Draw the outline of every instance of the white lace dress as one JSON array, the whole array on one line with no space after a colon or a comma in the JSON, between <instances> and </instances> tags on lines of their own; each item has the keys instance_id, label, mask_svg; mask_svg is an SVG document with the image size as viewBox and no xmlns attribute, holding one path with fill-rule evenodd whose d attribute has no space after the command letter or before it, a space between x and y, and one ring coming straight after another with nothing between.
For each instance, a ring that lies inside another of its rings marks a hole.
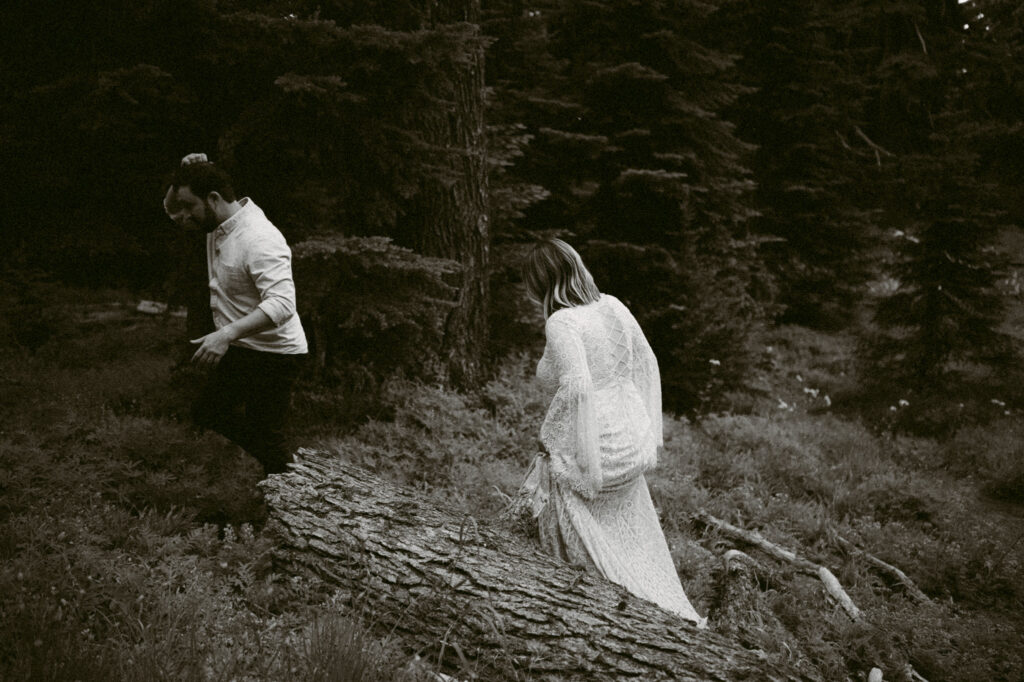
<instances>
[{"instance_id":1,"label":"white lace dress","mask_svg":"<svg viewBox=\"0 0 1024 682\"><path fill-rule=\"evenodd\" d=\"M555 311L546 322L546 347L537 369L538 376L556 391L539 434L548 454L535 459L520 493L531 505L544 550L569 562L589 566L634 593L703 626L705 622L694 609L682 589L643 474L657 464L657 448L663 444L660 379L656 359L636 320L617 298L603 294L596 303Z\"/></svg>"}]
</instances>

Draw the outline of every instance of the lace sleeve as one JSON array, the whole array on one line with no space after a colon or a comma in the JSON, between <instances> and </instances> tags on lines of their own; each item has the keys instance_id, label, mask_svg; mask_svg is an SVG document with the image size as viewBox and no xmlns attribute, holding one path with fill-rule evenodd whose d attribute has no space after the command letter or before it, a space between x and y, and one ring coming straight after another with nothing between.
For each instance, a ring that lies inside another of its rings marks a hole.
<instances>
[{"instance_id":1,"label":"lace sleeve","mask_svg":"<svg viewBox=\"0 0 1024 682\"><path fill-rule=\"evenodd\" d=\"M663 430L662 400L659 367L656 357L636 319L622 303L618 302L619 311L629 335L633 352L632 363L632 379L642 398L649 418L652 439L657 447L664 447Z\"/></svg>"},{"instance_id":2,"label":"lace sleeve","mask_svg":"<svg viewBox=\"0 0 1024 682\"><path fill-rule=\"evenodd\" d=\"M593 498L601 488L602 481L598 440L598 428L592 384L583 344L578 333L566 319L554 315L548 321L546 327L547 342L542 362L546 367L538 367L538 373L549 372L557 376L558 386L541 428L540 438L550 456L550 467L555 478L565 483L586 498Z\"/></svg>"}]
</instances>

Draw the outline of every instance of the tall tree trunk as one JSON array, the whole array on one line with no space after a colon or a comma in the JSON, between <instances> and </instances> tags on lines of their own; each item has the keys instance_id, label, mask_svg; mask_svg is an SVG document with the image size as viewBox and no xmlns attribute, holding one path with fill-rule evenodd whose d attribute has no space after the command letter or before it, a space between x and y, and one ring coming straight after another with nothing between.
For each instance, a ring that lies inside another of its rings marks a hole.
<instances>
[{"instance_id":1,"label":"tall tree trunk","mask_svg":"<svg viewBox=\"0 0 1024 682\"><path fill-rule=\"evenodd\" d=\"M431 180L432 186L417 206L422 220L422 228L417 236L416 249L424 254L457 260L463 267L457 305L447 319L441 357L445 379L458 387L471 387L481 380L483 373L482 355L487 343L487 321L489 261L489 241L488 193L484 115L484 45L480 42L466 59L453 59L452 92L442 94L447 104L414 113L426 142L439 148L451 151L447 163L455 181ZM479 0L444 0L431 3L429 19L434 25L459 22L479 23Z\"/></svg>"},{"instance_id":2,"label":"tall tree trunk","mask_svg":"<svg viewBox=\"0 0 1024 682\"><path fill-rule=\"evenodd\" d=\"M378 627L398 634L413 647L456 673L476 672L476 679L589 680L809 680L820 679L714 632L702 629L596 576L550 558L513 533L449 509L429 504L413 491L391 485L363 469L342 463L329 454L300 450L301 462L263 482L271 525L279 536L277 558L285 570L319 577L368 606Z\"/></svg>"}]
</instances>

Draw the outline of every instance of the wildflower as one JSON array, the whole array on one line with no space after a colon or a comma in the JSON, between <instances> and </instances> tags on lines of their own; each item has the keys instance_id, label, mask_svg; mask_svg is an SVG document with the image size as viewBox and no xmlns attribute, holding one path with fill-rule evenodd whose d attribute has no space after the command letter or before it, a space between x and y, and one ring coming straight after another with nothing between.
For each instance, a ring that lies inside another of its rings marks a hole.
<instances>
[{"instance_id":1,"label":"wildflower","mask_svg":"<svg viewBox=\"0 0 1024 682\"><path fill-rule=\"evenodd\" d=\"M900 399L897 404L901 407L905 407L909 406L909 402L908 401L904 399Z\"/></svg>"},{"instance_id":2,"label":"wildflower","mask_svg":"<svg viewBox=\"0 0 1024 682\"><path fill-rule=\"evenodd\" d=\"M891 405L888 409L892 412L896 412L897 411L897 407L895 405Z\"/></svg>"},{"instance_id":3,"label":"wildflower","mask_svg":"<svg viewBox=\"0 0 1024 682\"><path fill-rule=\"evenodd\" d=\"M812 395L813 397L817 397L819 393L819 389L812 388L808 387L803 388L803 393Z\"/></svg>"},{"instance_id":4,"label":"wildflower","mask_svg":"<svg viewBox=\"0 0 1024 682\"><path fill-rule=\"evenodd\" d=\"M710 359L709 362L712 365L716 366L720 366L721 364L720 360L714 359Z\"/></svg>"},{"instance_id":5,"label":"wildflower","mask_svg":"<svg viewBox=\"0 0 1024 682\"><path fill-rule=\"evenodd\" d=\"M827 406L831 406L831 400L829 395L825 395L824 397L824 401L826 405Z\"/></svg>"},{"instance_id":6,"label":"wildflower","mask_svg":"<svg viewBox=\"0 0 1024 682\"><path fill-rule=\"evenodd\" d=\"M784 401L780 398L779 400L778 398L778 408L781 409L788 409L789 405Z\"/></svg>"},{"instance_id":7,"label":"wildflower","mask_svg":"<svg viewBox=\"0 0 1024 682\"><path fill-rule=\"evenodd\" d=\"M1005 403L998 399L994 399L994 397L991 401L991 403L997 405L1001 407L1005 407Z\"/></svg>"},{"instance_id":8,"label":"wildflower","mask_svg":"<svg viewBox=\"0 0 1024 682\"><path fill-rule=\"evenodd\" d=\"M797 374L796 377L795 377L797 381L802 383L803 381L803 379L801 375Z\"/></svg>"}]
</instances>

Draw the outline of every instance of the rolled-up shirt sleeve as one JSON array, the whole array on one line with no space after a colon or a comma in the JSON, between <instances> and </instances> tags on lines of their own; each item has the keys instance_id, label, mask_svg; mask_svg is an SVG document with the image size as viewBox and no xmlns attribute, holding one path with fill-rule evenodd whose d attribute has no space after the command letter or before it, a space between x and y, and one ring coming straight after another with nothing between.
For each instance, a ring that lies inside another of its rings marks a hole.
<instances>
[{"instance_id":1,"label":"rolled-up shirt sleeve","mask_svg":"<svg viewBox=\"0 0 1024 682\"><path fill-rule=\"evenodd\" d=\"M261 300L257 307L261 310L278 326L289 320L296 312L296 296L291 264L291 252L284 238L280 234L266 235L249 264L250 274L259 294Z\"/></svg>"}]
</instances>

